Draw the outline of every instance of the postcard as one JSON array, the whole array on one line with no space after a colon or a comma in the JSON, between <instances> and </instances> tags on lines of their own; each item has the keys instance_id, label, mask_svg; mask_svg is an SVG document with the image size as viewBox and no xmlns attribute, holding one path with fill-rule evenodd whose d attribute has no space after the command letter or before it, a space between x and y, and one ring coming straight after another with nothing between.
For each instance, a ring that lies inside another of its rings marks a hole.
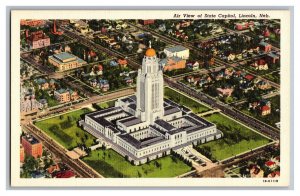
<instances>
[{"instance_id":1,"label":"postcard","mask_svg":"<svg viewBox=\"0 0 300 196\"><path fill-rule=\"evenodd\" d=\"M291 43L290 9L276 10L271 9L265 10L242 9L210 10L206 9L132 10L11 10L11 176L11 187L18 187L184 187L289 187L291 176L291 101Z\"/></svg>"}]
</instances>

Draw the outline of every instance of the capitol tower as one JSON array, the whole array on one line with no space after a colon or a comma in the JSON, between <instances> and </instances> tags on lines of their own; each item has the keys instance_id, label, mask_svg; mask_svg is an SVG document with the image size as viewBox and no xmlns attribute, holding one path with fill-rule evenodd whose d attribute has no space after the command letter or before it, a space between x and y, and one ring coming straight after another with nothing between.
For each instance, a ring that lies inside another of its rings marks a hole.
<instances>
[{"instance_id":1,"label":"capitol tower","mask_svg":"<svg viewBox=\"0 0 300 196\"><path fill-rule=\"evenodd\" d=\"M142 64L142 68L138 70L137 83L137 92L136 96L137 98L136 117L138 118L143 122L147 122L153 124L155 120L160 119L164 116L164 112L163 101L164 103L163 95L164 97L163 88L163 74L162 67L160 67L158 63L158 59L156 55L156 51L151 47L151 41L150 45L145 54Z\"/></svg>"}]
</instances>

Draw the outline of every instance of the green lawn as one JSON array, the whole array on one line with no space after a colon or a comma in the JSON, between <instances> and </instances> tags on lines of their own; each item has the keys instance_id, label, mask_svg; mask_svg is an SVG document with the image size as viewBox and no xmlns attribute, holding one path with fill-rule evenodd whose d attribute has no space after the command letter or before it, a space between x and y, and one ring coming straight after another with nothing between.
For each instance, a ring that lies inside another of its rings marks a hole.
<instances>
[{"instance_id":1,"label":"green lawn","mask_svg":"<svg viewBox=\"0 0 300 196\"><path fill-rule=\"evenodd\" d=\"M37 122L34 124L42 130L48 135L55 140L68 149L72 149L80 144L84 144L88 147L92 145L94 142L95 137L88 133L83 130L77 126L77 123L80 118L80 114L81 115L85 113L90 112L90 110L86 108L79 110L51 118Z\"/></svg>"},{"instance_id":2,"label":"green lawn","mask_svg":"<svg viewBox=\"0 0 300 196\"><path fill-rule=\"evenodd\" d=\"M208 153L208 157L214 159L218 160L222 160L238 154L255 148L266 144L270 142L268 139L255 132L235 121L234 121L227 117L221 114L214 114L203 117L209 121L216 124L218 129L224 133L224 137L221 139L198 145L196 148L198 150L204 151Z\"/></svg>"},{"instance_id":3,"label":"green lawn","mask_svg":"<svg viewBox=\"0 0 300 196\"><path fill-rule=\"evenodd\" d=\"M164 89L164 94L165 98L167 98L181 105L183 105L189 108L195 113L202 113L210 110L209 108L190 98L169 88L167 87L165 88Z\"/></svg>"},{"instance_id":4,"label":"green lawn","mask_svg":"<svg viewBox=\"0 0 300 196\"><path fill-rule=\"evenodd\" d=\"M83 160L85 162L105 177L111 177L109 178L120 177L149 177L147 178L156 177L174 177L185 173L191 171L191 167L187 165L183 162L174 156L172 160L172 155L157 159L145 164L137 166L134 166L127 161L120 155L111 149L106 150L100 149L91 152L91 153L88 157L84 157ZM159 166L156 165L161 165L161 169Z\"/></svg>"},{"instance_id":5,"label":"green lawn","mask_svg":"<svg viewBox=\"0 0 300 196\"><path fill-rule=\"evenodd\" d=\"M117 100L112 100L110 101L104 102L97 104L101 109L105 109L110 107L114 107L115 101Z\"/></svg>"}]
</instances>

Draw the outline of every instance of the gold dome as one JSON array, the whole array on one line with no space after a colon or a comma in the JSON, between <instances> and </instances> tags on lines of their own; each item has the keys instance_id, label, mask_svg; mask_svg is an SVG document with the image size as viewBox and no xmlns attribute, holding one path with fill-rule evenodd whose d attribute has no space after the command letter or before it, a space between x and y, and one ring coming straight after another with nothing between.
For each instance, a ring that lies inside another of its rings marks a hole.
<instances>
[{"instance_id":1,"label":"gold dome","mask_svg":"<svg viewBox=\"0 0 300 196\"><path fill-rule=\"evenodd\" d=\"M156 52L153 48L149 48L148 50L147 48L147 52L146 50L145 56L150 57L156 56Z\"/></svg>"}]
</instances>

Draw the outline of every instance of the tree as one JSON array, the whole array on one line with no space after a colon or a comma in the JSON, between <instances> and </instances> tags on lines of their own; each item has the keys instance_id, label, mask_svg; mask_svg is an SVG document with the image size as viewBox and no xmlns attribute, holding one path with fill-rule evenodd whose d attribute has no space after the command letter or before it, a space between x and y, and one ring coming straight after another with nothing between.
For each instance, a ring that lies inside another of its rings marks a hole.
<instances>
[{"instance_id":1,"label":"tree","mask_svg":"<svg viewBox=\"0 0 300 196\"><path fill-rule=\"evenodd\" d=\"M28 171L30 172L35 171L38 167L38 162L34 157L30 156L26 156L23 167L23 169Z\"/></svg>"},{"instance_id":2,"label":"tree","mask_svg":"<svg viewBox=\"0 0 300 196\"><path fill-rule=\"evenodd\" d=\"M73 121L73 117L72 116L68 116L68 121L71 122Z\"/></svg>"},{"instance_id":3,"label":"tree","mask_svg":"<svg viewBox=\"0 0 300 196\"><path fill-rule=\"evenodd\" d=\"M139 178L142 177L141 173L138 171L137 173Z\"/></svg>"}]
</instances>

